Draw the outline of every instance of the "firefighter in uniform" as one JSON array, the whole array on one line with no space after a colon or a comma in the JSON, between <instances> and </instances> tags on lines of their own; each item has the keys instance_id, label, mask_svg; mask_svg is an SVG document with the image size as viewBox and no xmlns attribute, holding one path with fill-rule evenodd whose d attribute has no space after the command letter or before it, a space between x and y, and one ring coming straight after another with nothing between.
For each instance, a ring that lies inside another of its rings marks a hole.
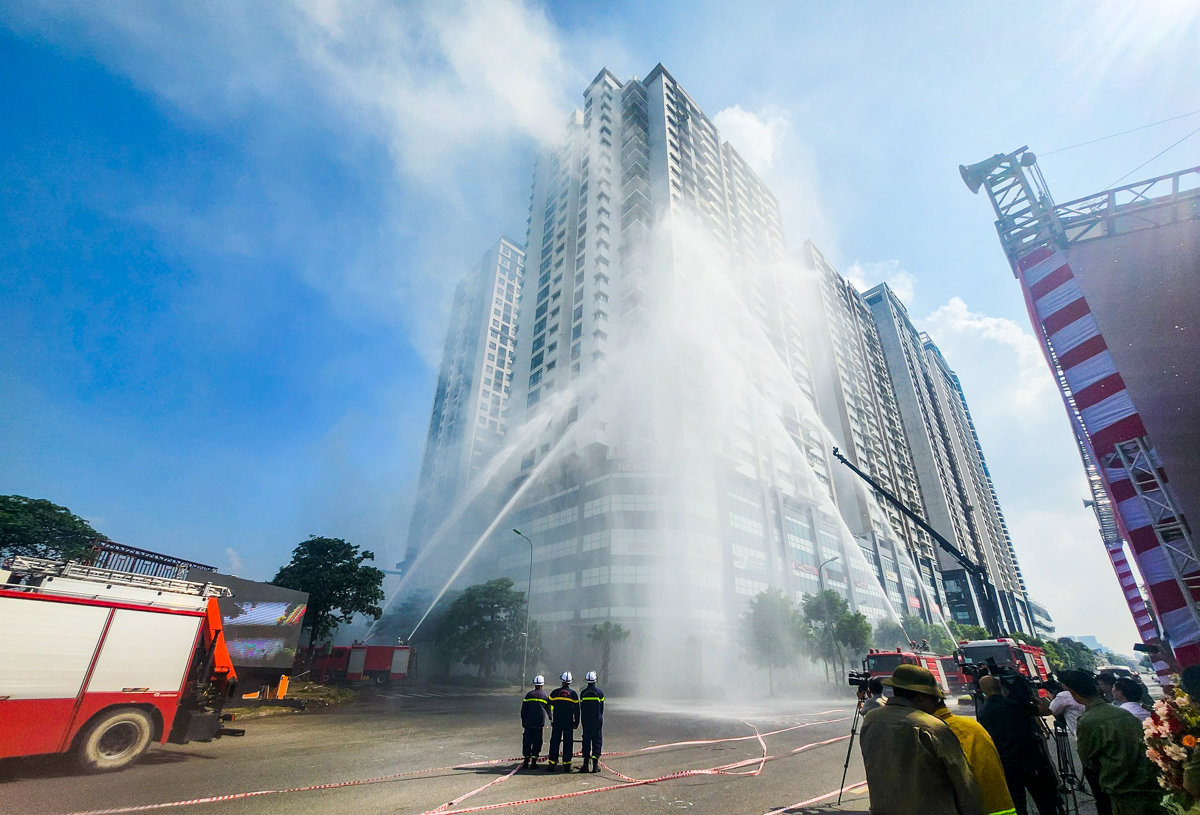
<instances>
[{"instance_id":1,"label":"firefighter in uniform","mask_svg":"<svg viewBox=\"0 0 1200 815\"><path fill-rule=\"evenodd\" d=\"M562 767L564 772L570 772L574 748L573 731L580 724L579 696L569 687L573 679L571 671L564 671L561 675L562 686L551 692L549 696L552 713L552 728L547 769L553 772L559 762L560 743L562 747Z\"/></svg>"},{"instance_id":2,"label":"firefighter in uniform","mask_svg":"<svg viewBox=\"0 0 1200 815\"><path fill-rule=\"evenodd\" d=\"M543 742L543 728L547 721L552 721L552 716L549 698L543 689L544 681L543 675L536 675L533 680L534 688L525 695L521 710L521 719L523 727L523 738L522 751L523 759L522 768L534 767L539 758Z\"/></svg>"},{"instance_id":3,"label":"firefighter in uniform","mask_svg":"<svg viewBox=\"0 0 1200 815\"><path fill-rule=\"evenodd\" d=\"M591 761L590 772L599 773L599 759L601 754L604 702L604 692L596 686L597 676L596 671L588 671L585 676L587 687L580 692L579 700L580 718L582 727L581 750L583 762L580 772L589 772L589 757Z\"/></svg>"}]
</instances>

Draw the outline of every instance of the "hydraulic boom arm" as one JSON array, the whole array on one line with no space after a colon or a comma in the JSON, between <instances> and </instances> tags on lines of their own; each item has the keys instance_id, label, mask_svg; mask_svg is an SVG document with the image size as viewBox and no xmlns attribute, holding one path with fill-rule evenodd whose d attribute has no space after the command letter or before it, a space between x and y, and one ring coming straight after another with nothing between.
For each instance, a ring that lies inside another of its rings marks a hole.
<instances>
[{"instance_id":1,"label":"hydraulic boom arm","mask_svg":"<svg viewBox=\"0 0 1200 815\"><path fill-rule=\"evenodd\" d=\"M867 474L861 470L843 456L836 446L832 450L833 456L866 482L883 498L895 507L906 517L927 533L979 583L986 617L986 626L993 635L1000 635L1000 618L998 614L988 574L985 568L973 562L948 540L939 533L922 518Z\"/></svg>"}]
</instances>

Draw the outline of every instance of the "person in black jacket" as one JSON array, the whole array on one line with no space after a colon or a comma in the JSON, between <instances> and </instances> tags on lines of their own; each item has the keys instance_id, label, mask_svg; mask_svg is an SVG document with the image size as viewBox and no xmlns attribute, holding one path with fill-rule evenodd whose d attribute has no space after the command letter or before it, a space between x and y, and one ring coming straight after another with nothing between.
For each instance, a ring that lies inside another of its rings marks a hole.
<instances>
[{"instance_id":1,"label":"person in black jacket","mask_svg":"<svg viewBox=\"0 0 1200 815\"><path fill-rule=\"evenodd\" d=\"M552 713L552 728L547 769L553 771L559 763L560 745L562 745L562 767L564 772L570 772L573 755L573 730L580 724L579 696L569 687L574 678L569 671L564 671L561 676L562 686L549 694Z\"/></svg>"},{"instance_id":2,"label":"person in black jacket","mask_svg":"<svg viewBox=\"0 0 1200 815\"><path fill-rule=\"evenodd\" d=\"M1017 815L1027 815L1026 790L1031 795L1040 815L1056 815L1059 808L1057 776L1050 760L1040 728L1040 710L1036 703L1016 700L1003 693L1001 682L994 676L986 675L979 678L978 687L986 699L978 715L978 721L988 732L997 748Z\"/></svg>"},{"instance_id":3,"label":"person in black jacket","mask_svg":"<svg viewBox=\"0 0 1200 815\"><path fill-rule=\"evenodd\" d=\"M590 772L599 773L599 759L601 754L604 702L604 693L596 686L597 676L596 671L588 671L585 676L588 685L581 691L579 699L580 720L582 725L581 750L583 762L580 772L589 772L589 758L591 762Z\"/></svg>"},{"instance_id":4,"label":"person in black jacket","mask_svg":"<svg viewBox=\"0 0 1200 815\"><path fill-rule=\"evenodd\" d=\"M545 681L543 675L536 675L533 680L534 688L525 695L521 710L521 719L523 727L523 737L522 750L523 758L522 769L536 766L543 743L543 728L547 721L552 721L549 696L542 690Z\"/></svg>"}]
</instances>

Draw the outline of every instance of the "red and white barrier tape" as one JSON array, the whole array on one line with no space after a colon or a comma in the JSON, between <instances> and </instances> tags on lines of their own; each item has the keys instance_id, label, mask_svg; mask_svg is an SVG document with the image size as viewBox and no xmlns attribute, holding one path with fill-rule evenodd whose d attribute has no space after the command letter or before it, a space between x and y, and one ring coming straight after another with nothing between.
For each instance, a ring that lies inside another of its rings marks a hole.
<instances>
[{"instance_id":1,"label":"red and white barrier tape","mask_svg":"<svg viewBox=\"0 0 1200 815\"><path fill-rule=\"evenodd\" d=\"M527 799L489 804L451 810L444 810L438 815L459 815L571 798L603 792L626 789L688 777L719 774L751 775L727 772L738 767L761 762L778 757L765 757L749 759L713 768L678 771L651 779L631 780L627 783L618 784ZM776 811L768 815L779 815L787 810L825 800L838 794L865 786L865 781ZM849 735L801 746L788 755L818 746L848 739ZM611 767L603 765L611 771Z\"/></svg>"},{"instance_id":2,"label":"red and white barrier tape","mask_svg":"<svg viewBox=\"0 0 1200 815\"><path fill-rule=\"evenodd\" d=\"M510 778L520 769L521 765L517 764L508 773L493 780L432 810L428 811L422 815L435 815L435 813L441 813L453 806L485 790Z\"/></svg>"},{"instance_id":3,"label":"red and white barrier tape","mask_svg":"<svg viewBox=\"0 0 1200 815\"><path fill-rule=\"evenodd\" d=\"M829 799L847 792L854 791L866 787L867 782L863 781L822 795L775 810L766 815L781 815L789 810L797 809L812 805Z\"/></svg>"},{"instance_id":4,"label":"red and white barrier tape","mask_svg":"<svg viewBox=\"0 0 1200 815\"><path fill-rule=\"evenodd\" d=\"M516 762L520 758L505 758L416 770L369 778L288 788L251 791L157 803L74 812L67 815L114 815L223 802L263 796L318 791L381 783L444 771ZM749 773L727 773L726 770L776 758L766 756L763 738L818 725L848 721L850 717L807 722L763 733L755 729L755 735L667 743L607 754L610 758L632 755L676 747L689 747L756 739L763 743L764 756L717 768L680 771L653 779L637 780L629 779L628 783L517 802L489 805L485 808L494 808L570 797L602 791L631 787L700 774L722 774L753 775ZM445 805L450 806L510 777L518 770L517 766L507 775L497 779ZM441 809L433 811L446 815L457 812L483 811L477 808L455 810ZM803 746L792 753L849 737L844 737ZM623 779L629 778L604 765L609 770ZM836 709L810 715L821 715L842 710Z\"/></svg>"}]
</instances>

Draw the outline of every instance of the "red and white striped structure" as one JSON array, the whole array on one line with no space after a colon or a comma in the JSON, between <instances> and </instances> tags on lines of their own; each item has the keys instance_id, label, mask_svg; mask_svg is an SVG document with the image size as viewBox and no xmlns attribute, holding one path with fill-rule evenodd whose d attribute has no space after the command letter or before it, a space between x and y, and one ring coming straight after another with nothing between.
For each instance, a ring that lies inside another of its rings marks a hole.
<instances>
[{"instance_id":1,"label":"red and white striped structure","mask_svg":"<svg viewBox=\"0 0 1200 815\"><path fill-rule=\"evenodd\" d=\"M1137 628L1144 642L1156 642L1160 635L1125 555L1123 543L1128 543L1147 587L1158 623L1182 665L1200 664L1200 566L1189 527L1170 494L1168 478L1069 259L1071 242L1083 234L1092 238L1108 236L1116 200L1111 190L1093 206L1064 205L1062 221L1032 155L1023 149L959 169L972 192L985 185L999 219L996 225L1011 266L1021 284L1029 314L1064 399L1089 475L1097 475L1105 495L1096 495L1099 516L1110 509L1118 534L1105 534L1107 550ZM1155 206L1140 188L1134 192L1142 209ZM1152 219L1144 219L1136 228L1153 227ZM1154 663L1160 675L1167 672L1165 663Z\"/></svg>"},{"instance_id":2,"label":"red and white striped structure","mask_svg":"<svg viewBox=\"0 0 1200 815\"><path fill-rule=\"evenodd\" d=\"M1169 516L1153 512L1173 506L1164 490L1168 478L1159 463L1136 409L1064 253L1044 245L1018 259L1016 266L1028 307L1052 363L1056 361L1065 382L1064 397L1070 399L1078 414L1093 460L1099 463L1104 486L1116 510L1116 519L1123 538L1130 544L1164 629L1182 663L1200 663L1200 631L1195 606L1200 599L1200 565L1187 547L1172 547L1161 536L1162 522L1181 521L1171 510ZM1143 638L1157 635L1123 552L1109 548L1109 554Z\"/></svg>"}]
</instances>

